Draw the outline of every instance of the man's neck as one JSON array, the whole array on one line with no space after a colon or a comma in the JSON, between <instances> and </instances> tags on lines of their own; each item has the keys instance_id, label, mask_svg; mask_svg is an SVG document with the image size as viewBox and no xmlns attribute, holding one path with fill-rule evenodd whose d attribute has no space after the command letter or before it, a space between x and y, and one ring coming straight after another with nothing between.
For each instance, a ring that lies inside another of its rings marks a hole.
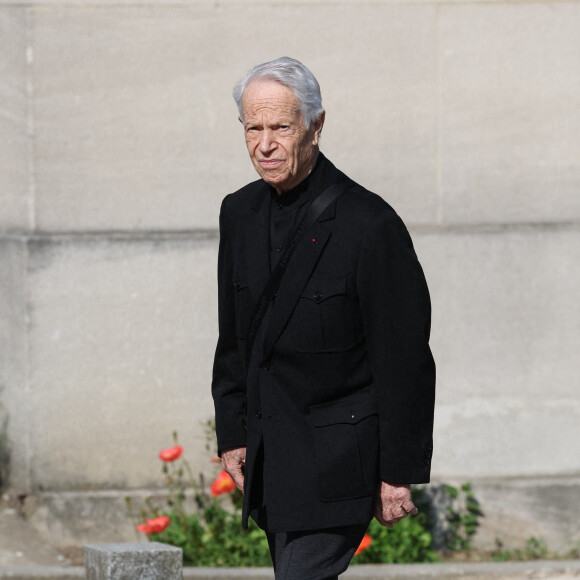
<instances>
[{"instance_id":1,"label":"man's neck","mask_svg":"<svg viewBox=\"0 0 580 580\"><path fill-rule=\"evenodd\" d=\"M307 169L299 179L293 186L286 188L281 188L274 185L272 186L275 190L278 196L280 196L287 193L300 186L309 176L312 172L315 167L319 157L320 153L319 149L317 148L311 160L307 165Z\"/></svg>"}]
</instances>

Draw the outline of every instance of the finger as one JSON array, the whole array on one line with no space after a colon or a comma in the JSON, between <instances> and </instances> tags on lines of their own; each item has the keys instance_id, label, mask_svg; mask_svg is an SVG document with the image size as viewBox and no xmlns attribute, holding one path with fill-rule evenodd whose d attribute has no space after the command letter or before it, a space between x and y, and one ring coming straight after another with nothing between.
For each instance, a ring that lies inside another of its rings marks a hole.
<instances>
[{"instance_id":1,"label":"finger","mask_svg":"<svg viewBox=\"0 0 580 580\"><path fill-rule=\"evenodd\" d=\"M394 525L403 519L404 518L391 518L387 519L380 514L379 515L375 514L375 516L378 521L381 525L390 529L392 529Z\"/></svg>"},{"instance_id":2,"label":"finger","mask_svg":"<svg viewBox=\"0 0 580 580\"><path fill-rule=\"evenodd\" d=\"M242 493L243 495L244 491L244 477L242 474L242 476L236 479L234 479L234 481L237 487Z\"/></svg>"},{"instance_id":3,"label":"finger","mask_svg":"<svg viewBox=\"0 0 580 580\"><path fill-rule=\"evenodd\" d=\"M376 509L374 514L376 519L378 520L381 525L390 528L404 518L407 514L402 515L401 517L394 517L390 511L380 509Z\"/></svg>"},{"instance_id":4,"label":"finger","mask_svg":"<svg viewBox=\"0 0 580 580\"><path fill-rule=\"evenodd\" d=\"M241 470L241 466L243 463L239 461L238 457L228 457L230 456L222 458L222 465L224 469L233 477L232 472L239 471Z\"/></svg>"},{"instance_id":5,"label":"finger","mask_svg":"<svg viewBox=\"0 0 580 580\"><path fill-rule=\"evenodd\" d=\"M391 513L390 517L389 517L385 519L389 522L396 523L401 520L405 518L407 515L402 509L400 512L395 513Z\"/></svg>"},{"instance_id":6,"label":"finger","mask_svg":"<svg viewBox=\"0 0 580 580\"><path fill-rule=\"evenodd\" d=\"M395 516L393 512L393 508L392 504L385 504L383 501L382 511L383 517L385 521L389 522L393 520Z\"/></svg>"},{"instance_id":7,"label":"finger","mask_svg":"<svg viewBox=\"0 0 580 580\"><path fill-rule=\"evenodd\" d=\"M389 521L386 519L383 513L382 509L383 508L379 505L375 507L374 513L375 517L379 523L383 526L385 526L389 527L390 525Z\"/></svg>"},{"instance_id":8,"label":"finger","mask_svg":"<svg viewBox=\"0 0 580 580\"><path fill-rule=\"evenodd\" d=\"M236 486L243 494L244 488L244 476L241 470L236 470L233 472L228 472L230 476L233 480L236 485Z\"/></svg>"},{"instance_id":9,"label":"finger","mask_svg":"<svg viewBox=\"0 0 580 580\"><path fill-rule=\"evenodd\" d=\"M239 488L239 481L243 481L243 477L244 475L242 466L236 462L232 462L225 460L223 463L223 468L234 481Z\"/></svg>"},{"instance_id":10,"label":"finger","mask_svg":"<svg viewBox=\"0 0 580 580\"><path fill-rule=\"evenodd\" d=\"M402 507L408 515L415 515L418 513L418 509L411 500L408 501L402 504Z\"/></svg>"}]
</instances>

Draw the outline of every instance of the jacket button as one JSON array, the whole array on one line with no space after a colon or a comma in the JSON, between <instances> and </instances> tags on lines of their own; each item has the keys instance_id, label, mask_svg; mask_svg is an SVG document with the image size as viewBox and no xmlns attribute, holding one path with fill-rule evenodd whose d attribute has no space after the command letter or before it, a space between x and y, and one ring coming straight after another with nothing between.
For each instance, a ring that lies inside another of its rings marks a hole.
<instances>
[{"instance_id":1,"label":"jacket button","mask_svg":"<svg viewBox=\"0 0 580 580\"><path fill-rule=\"evenodd\" d=\"M323 300L324 296L322 291L320 290L319 290L315 292L313 296L314 300L316 303L320 303Z\"/></svg>"},{"instance_id":2,"label":"jacket button","mask_svg":"<svg viewBox=\"0 0 580 580\"><path fill-rule=\"evenodd\" d=\"M234 280L233 284L235 289L238 291L241 285L241 284L239 280Z\"/></svg>"},{"instance_id":3,"label":"jacket button","mask_svg":"<svg viewBox=\"0 0 580 580\"><path fill-rule=\"evenodd\" d=\"M256 417L259 419L263 418L262 417L262 415L261 411L257 411L256 413Z\"/></svg>"}]
</instances>

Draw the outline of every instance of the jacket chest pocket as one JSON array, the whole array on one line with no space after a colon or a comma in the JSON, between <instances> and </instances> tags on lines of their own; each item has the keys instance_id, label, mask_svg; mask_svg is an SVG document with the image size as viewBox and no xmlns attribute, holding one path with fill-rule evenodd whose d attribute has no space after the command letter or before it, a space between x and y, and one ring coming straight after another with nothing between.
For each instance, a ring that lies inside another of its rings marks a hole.
<instances>
[{"instance_id":1,"label":"jacket chest pocket","mask_svg":"<svg viewBox=\"0 0 580 580\"><path fill-rule=\"evenodd\" d=\"M313 429L314 450L319 471L318 478L318 486L319 496L322 501L336 501L368 496L375 493L378 482L379 429L377 407L371 390L356 396L330 403L311 407L311 414Z\"/></svg>"},{"instance_id":2,"label":"jacket chest pocket","mask_svg":"<svg viewBox=\"0 0 580 580\"><path fill-rule=\"evenodd\" d=\"M355 343L355 331L351 301L349 297L347 279L342 278L324 278L311 280L302 292L293 315L289 330L295 349L300 352L337 352L349 350Z\"/></svg>"}]
</instances>

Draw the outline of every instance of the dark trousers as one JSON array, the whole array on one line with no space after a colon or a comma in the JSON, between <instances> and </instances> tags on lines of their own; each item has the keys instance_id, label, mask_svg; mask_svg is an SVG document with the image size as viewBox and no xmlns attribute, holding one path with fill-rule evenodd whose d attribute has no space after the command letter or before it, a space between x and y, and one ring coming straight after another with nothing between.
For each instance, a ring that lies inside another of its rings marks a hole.
<instances>
[{"instance_id":1,"label":"dark trousers","mask_svg":"<svg viewBox=\"0 0 580 580\"><path fill-rule=\"evenodd\" d=\"M368 527L368 523L313 531L266 533L274 566L276 580L338 580L338 575L346 570Z\"/></svg>"}]
</instances>

